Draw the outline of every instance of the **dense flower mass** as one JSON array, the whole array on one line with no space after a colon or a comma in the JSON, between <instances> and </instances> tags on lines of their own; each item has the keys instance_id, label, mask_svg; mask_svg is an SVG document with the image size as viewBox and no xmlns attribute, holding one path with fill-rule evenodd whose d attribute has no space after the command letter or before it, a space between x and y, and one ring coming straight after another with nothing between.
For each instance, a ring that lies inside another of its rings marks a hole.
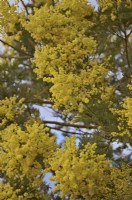
<instances>
[{"instance_id":1,"label":"dense flower mass","mask_svg":"<svg viewBox=\"0 0 132 200\"><path fill-rule=\"evenodd\" d=\"M21 107L22 100L17 103L15 97L9 98L11 99L6 98L5 100L0 101L1 107L0 112L0 116L5 118L4 123L2 122L1 126L2 130L0 132L0 171L2 177L6 176L6 179L2 178L0 185L0 193L2 197L1 199L6 199L17 200L15 199L23 200L27 197L31 199L35 197L38 199L42 198L46 195L40 192L40 187L43 183L43 178L45 174L44 171L45 167L48 165L47 160L48 157L51 157L57 146L55 143L55 137L50 135L49 129L45 127L41 124L37 122L27 122L22 128L17 124L12 122L16 116L20 114L24 105Z\"/></svg>"},{"instance_id":2,"label":"dense flower mass","mask_svg":"<svg viewBox=\"0 0 132 200\"><path fill-rule=\"evenodd\" d=\"M132 47L132 23L130 19L132 18L132 0L97 0L97 10L88 0L19 0L15 1L5 0L0 0L0 117L0 200L121 200L132 200L132 59L131 55ZM53 121L49 119L50 114L46 111L52 111L53 117ZM46 177L50 175L50 180Z\"/></svg>"},{"instance_id":3,"label":"dense flower mass","mask_svg":"<svg viewBox=\"0 0 132 200\"><path fill-rule=\"evenodd\" d=\"M61 149L56 152L53 157L49 159L49 163L51 167L50 169L56 173L50 179L57 182L57 184L53 190L54 191L61 191L61 196L69 195L71 200L73 200L78 197L82 197L87 200L90 199L100 200L100 199L104 198L107 200L113 199L114 200L120 199L127 191L127 195L125 198L130 198L132 194L131 190L132 185L128 183L132 180L130 175L131 171L129 168L123 169L123 171L114 167L110 166L111 161L106 160L104 155L98 155L94 152L96 152L96 145L94 144L92 145L89 143L82 147L82 149L77 149L76 144L75 137L71 138L67 138L64 148ZM121 183L119 186L119 181ZM123 178L125 175L125 179ZM114 192L114 197L113 195Z\"/></svg>"},{"instance_id":4,"label":"dense flower mass","mask_svg":"<svg viewBox=\"0 0 132 200\"><path fill-rule=\"evenodd\" d=\"M1 153L1 170L6 172L6 175L10 178L15 178L22 174L21 179L25 176L29 177L29 178L33 176L37 176L37 174L41 172L41 164L36 159L40 157L40 162L45 162L45 161L49 155L50 156L54 150L56 146L54 142L55 137L49 137L47 128L45 128L41 125L37 123L35 123L31 125L26 125L26 130L23 130L15 124L9 126L2 131L1 130L2 143L1 147L3 151L3 153Z\"/></svg>"},{"instance_id":5,"label":"dense flower mass","mask_svg":"<svg viewBox=\"0 0 132 200\"><path fill-rule=\"evenodd\" d=\"M83 103L88 102L91 96L101 92L97 86L100 85L100 88L104 88L104 80L108 72L107 65L98 63L95 59L89 59L90 54L92 58L92 56L95 51L96 46L96 42L93 37L89 36L89 38L86 34L87 29L91 27L92 23L86 18L92 15L93 11L92 7L85 1L63 1L57 2L55 7L50 6L50 7L46 5L40 9L35 10L35 14L29 18L29 23L24 23L24 27L29 31L36 41L43 41L42 47L36 49L34 58L34 62L36 66L35 70L34 70L39 78L43 78L44 81L50 82L54 85L51 88L52 99L55 103L55 107L64 106L67 111L75 109L82 111L83 109ZM61 90L62 87L68 90ZM78 8L80 11L78 14ZM43 19L43 13L45 17ZM65 82L62 80L66 80Z\"/></svg>"}]
</instances>

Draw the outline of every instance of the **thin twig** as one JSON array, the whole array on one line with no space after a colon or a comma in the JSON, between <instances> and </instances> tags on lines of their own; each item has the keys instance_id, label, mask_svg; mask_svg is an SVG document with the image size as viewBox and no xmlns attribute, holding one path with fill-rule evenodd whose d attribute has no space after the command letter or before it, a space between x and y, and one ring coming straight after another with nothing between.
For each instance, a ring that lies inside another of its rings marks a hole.
<instances>
[{"instance_id":1,"label":"thin twig","mask_svg":"<svg viewBox=\"0 0 132 200\"><path fill-rule=\"evenodd\" d=\"M70 131L66 131L55 127L47 126L49 128L54 130L58 130L59 131L67 134L68 136L69 134L76 135L82 135L84 133L79 132L81 133L74 131L75 132Z\"/></svg>"},{"instance_id":2,"label":"thin twig","mask_svg":"<svg viewBox=\"0 0 132 200\"><path fill-rule=\"evenodd\" d=\"M20 0L23 6L24 7L27 14L28 16L29 14L27 7L24 2L23 0Z\"/></svg>"}]
</instances>

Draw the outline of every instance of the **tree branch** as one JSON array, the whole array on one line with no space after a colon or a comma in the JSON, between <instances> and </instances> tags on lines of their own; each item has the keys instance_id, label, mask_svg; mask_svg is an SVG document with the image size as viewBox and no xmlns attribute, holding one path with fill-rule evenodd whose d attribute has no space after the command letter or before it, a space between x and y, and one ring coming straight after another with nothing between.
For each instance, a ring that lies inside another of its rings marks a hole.
<instances>
[{"instance_id":1,"label":"tree branch","mask_svg":"<svg viewBox=\"0 0 132 200\"><path fill-rule=\"evenodd\" d=\"M56 1L52 0L52 5L55 6L55 2Z\"/></svg>"},{"instance_id":2,"label":"tree branch","mask_svg":"<svg viewBox=\"0 0 132 200\"><path fill-rule=\"evenodd\" d=\"M69 127L82 128L93 129L97 127L91 125L88 127L84 125L78 124L74 124L61 122L53 121L44 120L42 121L46 124L53 124L61 126Z\"/></svg>"},{"instance_id":3,"label":"tree branch","mask_svg":"<svg viewBox=\"0 0 132 200\"><path fill-rule=\"evenodd\" d=\"M52 105L54 103L52 102L47 100L43 100L35 99L33 100L25 100L24 103L27 104L31 104L29 103L34 104L48 104Z\"/></svg>"},{"instance_id":4,"label":"tree branch","mask_svg":"<svg viewBox=\"0 0 132 200\"><path fill-rule=\"evenodd\" d=\"M26 55L30 56L32 55L27 54L27 53L22 51L22 50L17 48L10 44L6 42L1 39L0 38L0 42L3 43L3 44L8 46L14 49L15 51L20 52Z\"/></svg>"},{"instance_id":5,"label":"tree branch","mask_svg":"<svg viewBox=\"0 0 132 200\"><path fill-rule=\"evenodd\" d=\"M7 3L10 9L10 7L11 7L9 2L7 0Z\"/></svg>"},{"instance_id":6,"label":"tree branch","mask_svg":"<svg viewBox=\"0 0 132 200\"><path fill-rule=\"evenodd\" d=\"M124 32L125 38L124 37L125 42L125 46L126 58L128 66L129 69L131 67L129 59L128 48L128 34L127 36L126 32Z\"/></svg>"},{"instance_id":7,"label":"tree branch","mask_svg":"<svg viewBox=\"0 0 132 200\"><path fill-rule=\"evenodd\" d=\"M9 55L3 56L5 55L0 54L0 57L4 59L13 59L11 58L18 59L27 59L32 57L27 55L25 56L13 56Z\"/></svg>"}]
</instances>

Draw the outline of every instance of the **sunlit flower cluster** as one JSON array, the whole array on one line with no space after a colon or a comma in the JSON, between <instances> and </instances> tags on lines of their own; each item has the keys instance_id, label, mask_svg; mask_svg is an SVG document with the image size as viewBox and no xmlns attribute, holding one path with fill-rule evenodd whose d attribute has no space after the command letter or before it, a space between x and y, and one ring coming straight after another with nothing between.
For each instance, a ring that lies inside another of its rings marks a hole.
<instances>
[{"instance_id":1,"label":"sunlit flower cluster","mask_svg":"<svg viewBox=\"0 0 132 200\"><path fill-rule=\"evenodd\" d=\"M41 47L36 49L34 57L35 71L38 77L52 84L50 91L55 107L63 106L67 112L75 109L82 113L83 109L83 104L88 102L90 98L103 90L108 91L110 88L105 89L104 84L105 78L108 72L107 65L99 63L91 55L95 52L96 46L96 42L93 37L86 35L86 31L94 24L86 18L93 14L93 8L85 0L81 1L68 0L68 1L62 0L64 1L57 1L55 7L46 5L39 9L35 9L35 14L29 17L29 22L22 24L31 34L35 40L42 43ZM109 94L105 91L106 95ZM89 59L90 55L92 59Z\"/></svg>"},{"instance_id":2,"label":"sunlit flower cluster","mask_svg":"<svg viewBox=\"0 0 132 200\"><path fill-rule=\"evenodd\" d=\"M16 121L17 116L19 116L24 110L24 105L22 104L24 100L25 99L22 99L18 101L16 97L15 96L13 97L3 99L5 100L0 100L0 121L1 119L0 123L0 127L3 127L4 124L5 126L8 121L12 121L12 123L15 119Z\"/></svg>"},{"instance_id":3,"label":"sunlit flower cluster","mask_svg":"<svg viewBox=\"0 0 132 200\"><path fill-rule=\"evenodd\" d=\"M118 127L119 133L115 133L114 131L113 135L116 136L120 136L118 135L122 136L126 135L130 137L132 137L132 133L131 135L132 131L132 100L131 95L132 89L132 85L128 85L130 92L130 97L125 98L121 106L121 107L120 111L119 109L113 109L113 113L117 115L118 117Z\"/></svg>"}]
</instances>

